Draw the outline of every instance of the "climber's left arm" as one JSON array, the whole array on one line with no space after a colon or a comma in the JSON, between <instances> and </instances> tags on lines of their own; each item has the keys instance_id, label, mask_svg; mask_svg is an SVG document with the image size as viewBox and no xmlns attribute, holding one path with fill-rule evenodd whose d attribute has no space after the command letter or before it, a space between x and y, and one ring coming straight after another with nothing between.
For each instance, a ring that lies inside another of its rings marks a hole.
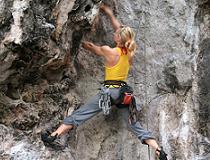
<instances>
[{"instance_id":1,"label":"climber's left arm","mask_svg":"<svg viewBox=\"0 0 210 160\"><path fill-rule=\"evenodd\" d=\"M82 43L83 48L84 48L100 56L102 56L106 58L108 57L111 52L112 54L112 48L111 48L108 46L100 46L96 45L91 42L86 41Z\"/></svg>"}]
</instances>

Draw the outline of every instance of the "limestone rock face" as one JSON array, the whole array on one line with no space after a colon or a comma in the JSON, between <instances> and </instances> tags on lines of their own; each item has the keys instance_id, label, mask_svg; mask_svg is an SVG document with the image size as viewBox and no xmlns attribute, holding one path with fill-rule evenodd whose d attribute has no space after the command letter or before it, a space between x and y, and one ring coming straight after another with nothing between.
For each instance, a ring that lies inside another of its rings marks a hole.
<instances>
[{"instance_id":1,"label":"limestone rock face","mask_svg":"<svg viewBox=\"0 0 210 160\"><path fill-rule=\"evenodd\" d=\"M81 42L86 40L91 41L99 45L105 45L114 46L113 37L113 30L107 17L98 9L102 1L97 0L0 0L0 129L0 159L29 160L67 159L72 160L108 159L139 160L147 160L149 155L154 159L154 150L150 149L150 154L147 148L129 130L124 122L120 110L114 109L110 116L105 116L101 113L64 136L63 140L67 142L67 146L64 151L57 151L44 146L40 139L41 130L48 129L52 130L62 123L63 118L79 107L93 95L97 93L104 76L103 60L97 56L88 52L81 47ZM133 27L136 32L136 39L138 47L128 81L134 89L140 111L139 118L143 126L154 133L158 141L167 153L169 159L184 160L206 160L210 159L210 68L210 0L166 0L162 1L156 0L104 0L113 10L118 19L124 24Z\"/></svg>"}]
</instances>

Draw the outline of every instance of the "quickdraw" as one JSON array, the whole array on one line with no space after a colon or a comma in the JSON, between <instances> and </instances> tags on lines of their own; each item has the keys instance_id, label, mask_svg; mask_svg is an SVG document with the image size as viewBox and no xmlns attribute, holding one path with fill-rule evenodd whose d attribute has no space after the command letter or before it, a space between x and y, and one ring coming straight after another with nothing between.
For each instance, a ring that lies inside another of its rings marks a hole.
<instances>
[{"instance_id":1,"label":"quickdraw","mask_svg":"<svg viewBox=\"0 0 210 160\"><path fill-rule=\"evenodd\" d=\"M99 95L100 93L99 104L99 108L101 108L104 114L105 115L109 115L111 107L111 96L109 90L109 88L107 88L103 86L102 88L101 86L101 89Z\"/></svg>"}]
</instances>

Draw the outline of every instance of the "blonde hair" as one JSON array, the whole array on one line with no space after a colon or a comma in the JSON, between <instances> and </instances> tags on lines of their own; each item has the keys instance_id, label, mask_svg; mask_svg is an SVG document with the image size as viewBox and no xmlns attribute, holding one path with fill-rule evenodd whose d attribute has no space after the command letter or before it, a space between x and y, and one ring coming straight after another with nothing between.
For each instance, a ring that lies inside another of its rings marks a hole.
<instances>
[{"instance_id":1,"label":"blonde hair","mask_svg":"<svg viewBox=\"0 0 210 160\"><path fill-rule=\"evenodd\" d=\"M122 47L125 47L127 51L127 53L129 57L129 60L131 63L136 50L135 34L135 33L131 27L125 26L121 26L119 34L121 38L121 43Z\"/></svg>"}]
</instances>

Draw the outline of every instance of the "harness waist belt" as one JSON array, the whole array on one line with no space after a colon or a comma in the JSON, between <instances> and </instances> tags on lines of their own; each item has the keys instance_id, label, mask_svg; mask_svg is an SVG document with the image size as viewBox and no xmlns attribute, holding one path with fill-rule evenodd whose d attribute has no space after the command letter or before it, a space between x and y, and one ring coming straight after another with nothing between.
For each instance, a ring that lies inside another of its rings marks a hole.
<instances>
[{"instance_id":1,"label":"harness waist belt","mask_svg":"<svg viewBox=\"0 0 210 160\"><path fill-rule=\"evenodd\" d=\"M103 85L107 88L120 88L122 86L120 85Z\"/></svg>"},{"instance_id":2,"label":"harness waist belt","mask_svg":"<svg viewBox=\"0 0 210 160\"><path fill-rule=\"evenodd\" d=\"M110 86L110 85L122 87L123 86L128 84L124 81L114 80L106 80L105 82L104 80L104 84L103 82L104 86Z\"/></svg>"}]
</instances>

